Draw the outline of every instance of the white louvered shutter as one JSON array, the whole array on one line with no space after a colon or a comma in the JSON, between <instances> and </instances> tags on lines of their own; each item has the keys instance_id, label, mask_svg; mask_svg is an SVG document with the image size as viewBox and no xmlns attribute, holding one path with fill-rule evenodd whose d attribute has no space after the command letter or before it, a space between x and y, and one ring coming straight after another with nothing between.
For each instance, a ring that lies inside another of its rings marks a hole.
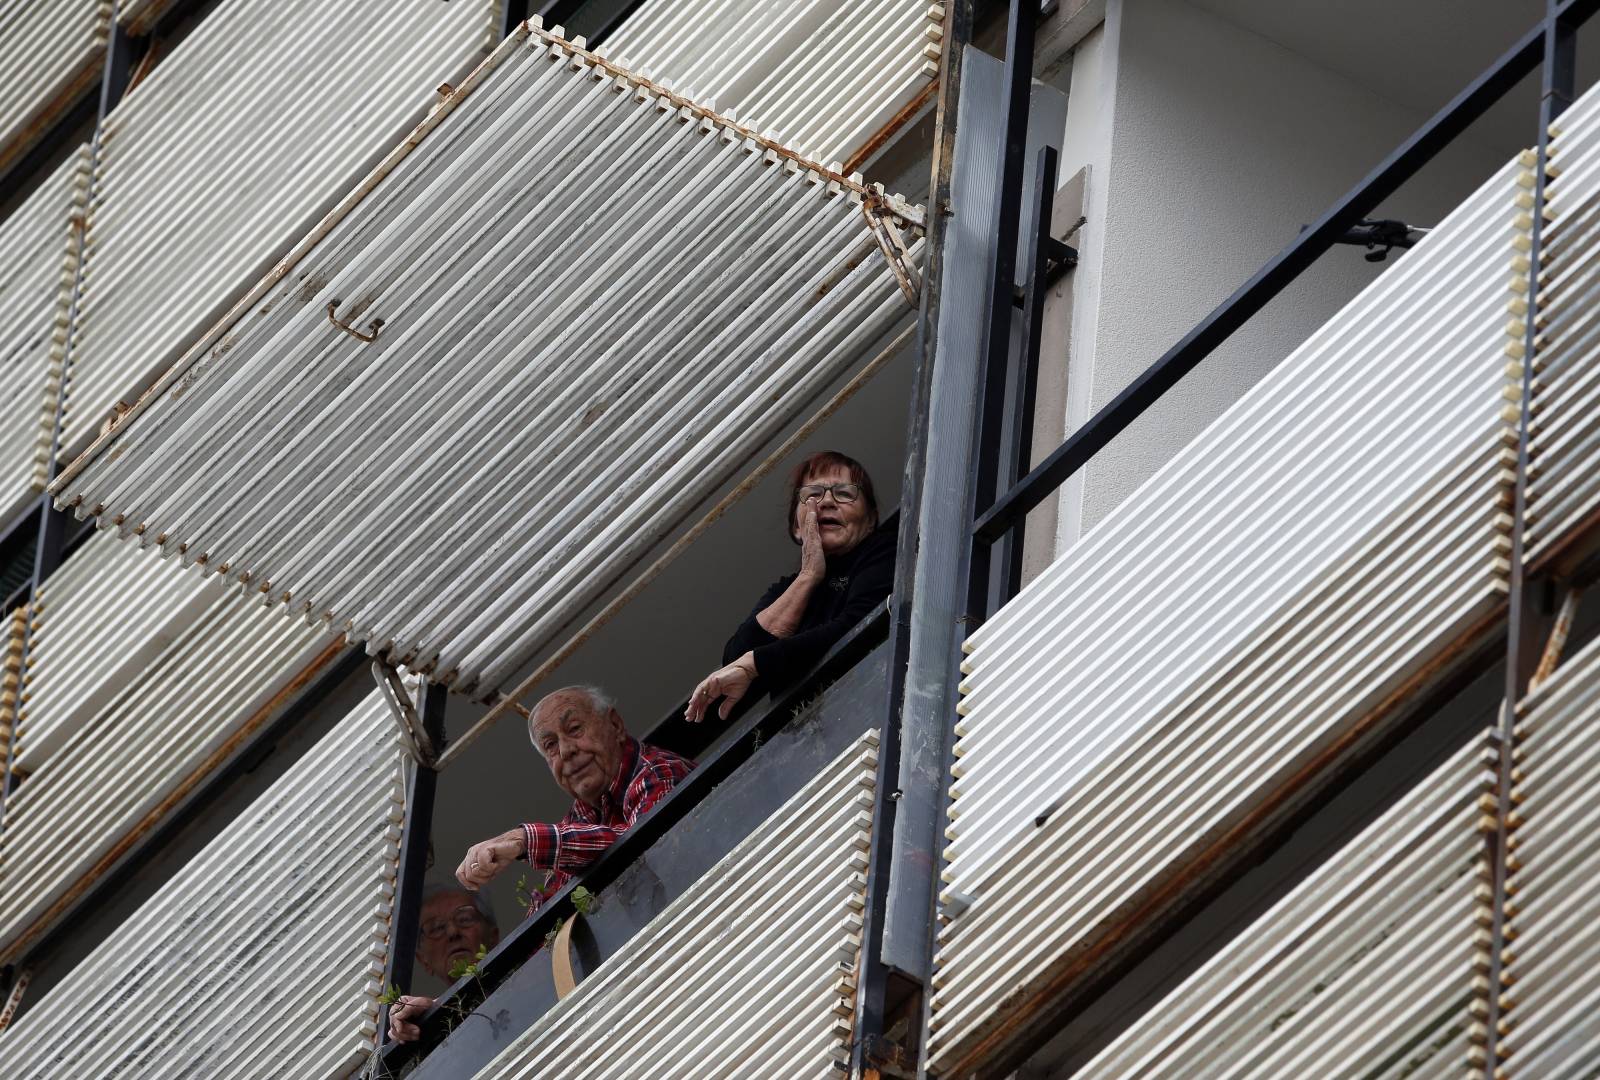
<instances>
[{"instance_id":1,"label":"white louvered shutter","mask_svg":"<svg viewBox=\"0 0 1600 1080\"><path fill-rule=\"evenodd\" d=\"M1482 638L1503 614L1516 428L1501 412L1514 372L1507 370L1507 315L1524 226L1517 199L1529 177L1519 160L1506 166L1124 503L1116 513L994 616L968 641L950 819L946 894L972 900L940 933L932 1058L941 1069L961 1061L1019 1002L1116 928L1131 899L1181 877L1235 826L1346 744L1372 730L1451 651ZM1043 916L1019 930L1008 915L1023 899Z\"/></svg>"},{"instance_id":2,"label":"white louvered shutter","mask_svg":"<svg viewBox=\"0 0 1600 1080\"><path fill-rule=\"evenodd\" d=\"M5 100L0 106L0 171L20 158L83 96L99 84L109 32L112 0L0 0L0 86L5 87Z\"/></svg>"},{"instance_id":3,"label":"white louvered shutter","mask_svg":"<svg viewBox=\"0 0 1600 1080\"><path fill-rule=\"evenodd\" d=\"M1493 786L1499 752L1481 735L1435 770L1179 985L1073 1075L1088 1080L1218 1077L1459 1077L1467 1075L1476 935L1485 906L1474 894L1487 872L1485 837L1478 831L1479 801Z\"/></svg>"},{"instance_id":4,"label":"white louvered shutter","mask_svg":"<svg viewBox=\"0 0 1600 1080\"><path fill-rule=\"evenodd\" d=\"M606 42L606 50L620 62L729 113L820 162L850 162L877 133L916 102L925 99L937 76L943 29L943 5L922 0L800 0L779 4L756 0L646 0Z\"/></svg>"},{"instance_id":5,"label":"white louvered shutter","mask_svg":"<svg viewBox=\"0 0 1600 1080\"><path fill-rule=\"evenodd\" d=\"M397 726L375 693L352 712L87 957L0 1036L0 1057L9 1080L57 1080L62 1077L132 1078L202 1076L215 1080L275 1076L315 1079L344 1076L360 1065L374 1044L403 809L403 766Z\"/></svg>"},{"instance_id":6,"label":"white louvered shutter","mask_svg":"<svg viewBox=\"0 0 1600 1080\"><path fill-rule=\"evenodd\" d=\"M73 481L65 499L110 529L240 582L246 590L465 692L493 692L713 493L832 384L880 350L914 316L851 184L765 145L702 109L662 95L536 27L506 41L425 137L411 147L216 350L190 356ZM899 221L915 259L920 210L867 190L871 203Z\"/></svg>"},{"instance_id":7,"label":"white louvered shutter","mask_svg":"<svg viewBox=\"0 0 1600 1080\"><path fill-rule=\"evenodd\" d=\"M436 87L462 76L488 51L495 16L491 0L224 0L117 105L102 125L87 232L84 279L69 369L61 448L68 459L88 442L120 402L128 404L226 311L437 99Z\"/></svg>"},{"instance_id":8,"label":"white louvered shutter","mask_svg":"<svg viewBox=\"0 0 1600 1080\"><path fill-rule=\"evenodd\" d=\"M34 606L15 767L25 777L8 800L0 843L0 962L15 957L81 892L104 876L112 859L171 812L172 805L268 718L281 693L338 653L335 641L229 595L226 590L97 535L45 582Z\"/></svg>"}]
</instances>

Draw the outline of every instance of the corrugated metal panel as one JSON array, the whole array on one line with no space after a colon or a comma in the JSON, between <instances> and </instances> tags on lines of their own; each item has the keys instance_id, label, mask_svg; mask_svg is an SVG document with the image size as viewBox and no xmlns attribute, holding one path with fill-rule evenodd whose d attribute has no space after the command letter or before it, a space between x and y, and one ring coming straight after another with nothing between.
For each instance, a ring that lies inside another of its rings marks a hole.
<instances>
[{"instance_id":1,"label":"corrugated metal panel","mask_svg":"<svg viewBox=\"0 0 1600 1080\"><path fill-rule=\"evenodd\" d=\"M1600 524L1600 470L1593 466L1600 454L1600 266L1595 256L1600 246L1600 208L1593 195L1600 190L1600 87L1590 91L1557 120L1559 131L1550 141L1554 175L1548 180L1547 244L1543 252L1532 406L1534 419L1530 439L1528 553L1534 561L1573 535L1575 530Z\"/></svg>"},{"instance_id":2,"label":"corrugated metal panel","mask_svg":"<svg viewBox=\"0 0 1600 1080\"><path fill-rule=\"evenodd\" d=\"M1521 1080L1591 1077L1600 1058L1600 891L1600 740L1600 641L1593 642L1519 705L1516 751L1519 772L1514 794L1518 800L1509 877L1512 899L1507 909L1510 946L1504 956L1508 994L1502 999L1509 1033L1499 1043L1510 1055L1504 1066L1509 1076Z\"/></svg>"},{"instance_id":3,"label":"corrugated metal panel","mask_svg":"<svg viewBox=\"0 0 1600 1080\"><path fill-rule=\"evenodd\" d=\"M436 87L463 75L491 45L491 0L391 4L385 0L225 0L113 110L102 126L87 233L84 274L63 423L63 450L68 456L90 440L119 401L129 403L242 295L437 99Z\"/></svg>"},{"instance_id":4,"label":"corrugated metal panel","mask_svg":"<svg viewBox=\"0 0 1600 1080\"><path fill-rule=\"evenodd\" d=\"M647 0L605 43L609 56L692 97L715 105L817 161L846 161L922 94L937 76L942 39L943 4L921 0L796 0L781 5L759 0Z\"/></svg>"},{"instance_id":5,"label":"corrugated metal panel","mask_svg":"<svg viewBox=\"0 0 1600 1080\"><path fill-rule=\"evenodd\" d=\"M0 963L38 934L70 901L101 877L137 837L169 813L176 798L204 776L268 717L278 696L311 665L325 663L339 651L335 641L227 595L227 590L126 550L108 537L95 537L43 586L35 633L28 650L29 672L17 763L28 775L7 803L0 843Z\"/></svg>"},{"instance_id":6,"label":"corrugated metal panel","mask_svg":"<svg viewBox=\"0 0 1600 1080\"><path fill-rule=\"evenodd\" d=\"M835 1063L847 1063L875 786L876 735L868 731L737 847L478 1074L483 1078L581 1077L618 1080L719 1077L811 1078L835 1075Z\"/></svg>"},{"instance_id":7,"label":"corrugated metal panel","mask_svg":"<svg viewBox=\"0 0 1600 1080\"><path fill-rule=\"evenodd\" d=\"M25 677L15 768L26 774L38 769L75 734L84 722L114 700L131 678L171 644L222 593L197 578L137 556L108 537L95 536L41 586L32 609L28 665Z\"/></svg>"},{"instance_id":8,"label":"corrugated metal panel","mask_svg":"<svg viewBox=\"0 0 1600 1080\"><path fill-rule=\"evenodd\" d=\"M1452 757L1140 1018L1073 1076L1087 1080L1216 1077L1461 1077L1467 1070L1472 1020L1469 1012L1480 904L1474 893L1487 871L1484 837L1477 831L1478 801L1494 784L1498 754L1482 737Z\"/></svg>"},{"instance_id":9,"label":"corrugated metal panel","mask_svg":"<svg viewBox=\"0 0 1600 1080\"><path fill-rule=\"evenodd\" d=\"M702 109L659 92L537 28L509 38L432 132L344 216L215 352L190 354L73 479L62 500L127 535L232 578L258 594L469 693L496 689L789 422L909 320L913 312L866 219L866 205L920 221L920 211L802 162Z\"/></svg>"},{"instance_id":10,"label":"corrugated metal panel","mask_svg":"<svg viewBox=\"0 0 1600 1080\"><path fill-rule=\"evenodd\" d=\"M61 383L72 286L78 261L78 235L88 191L89 152L86 146L71 156L0 224L0 377L7 392L0 402L0 524L9 520L44 489Z\"/></svg>"},{"instance_id":11,"label":"corrugated metal panel","mask_svg":"<svg viewBox=\"0 0 1600 1080\"><path fill-rule=\"evenodd\" d=\"M64 1077L326 1077L349 1074L373 1046L405 796L397 726L375 693L362 703L0 1037L0 1055L8 1080L57 1080Z\"/></svg>"},{"instance_id":12,"label":"corrugated metal panel","mask_svg":"<svg viewBox=\"0 0 1600 1080\"><path fill-rule=\"evenodd\" d=\"M1507 269L1516 236L1513 201L1522 167L1514 162L1498 172L1418 246L1328 323L968 641L950 813L946 904L960 894L972 901L940 934L931 1047L941 1071L961 1061L1055 978L1080 969L1097 945L1114 943L1141 901L1191 872L1253 814L1263 813L1404 695L1412 681L1501 616L1506 588L1512 429L1502 420Z\"/></svg>"},{"instance_id":13,"label":"corrugated metal panel","mask_svg":"<svg viewBox=\"0 0 1600 1080\"><path fill-rule=\"evenodd\" d=\"M5 107L0 110L0 170L5 168L37 144L48 128L99 81L111 20L112 0L0 0L0 85L6 89Z\"/></svg>"}]
</instances>

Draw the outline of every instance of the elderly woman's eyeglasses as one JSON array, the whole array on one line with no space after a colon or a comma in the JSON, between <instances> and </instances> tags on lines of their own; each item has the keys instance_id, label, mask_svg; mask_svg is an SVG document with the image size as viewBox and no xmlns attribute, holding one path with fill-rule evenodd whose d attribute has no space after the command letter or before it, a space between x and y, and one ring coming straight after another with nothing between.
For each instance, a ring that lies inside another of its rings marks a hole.
<instances>
[{"instance_id":1,"label":"elderly woman's eyeglasses","mask_svg":"<svg viewBox=\"0 0 1600 1080\"><path fill-rule=\"evenodd\" d=\"M482 920L482 915L475 907L464 906L455 910L447 920L443 918L435 918L423 921L420 925L420 932L427 938L437 940L443 938L450 926L463 930L472 928Z\"/></svg>"},{"instance_id":2,"label":"elderly woman's eyeglasses","mask_svg":"<svg viewBox=\"0 0 1600 1080\"><path fill-rule=\"evenodd\" d=\"M861 495L861 486L852 482L820 485L806 485L798 489L798 497L800 504L816 499L820 499L831 492L835 501L840 504L854 503Z\"/></svg>"}]
</instances>

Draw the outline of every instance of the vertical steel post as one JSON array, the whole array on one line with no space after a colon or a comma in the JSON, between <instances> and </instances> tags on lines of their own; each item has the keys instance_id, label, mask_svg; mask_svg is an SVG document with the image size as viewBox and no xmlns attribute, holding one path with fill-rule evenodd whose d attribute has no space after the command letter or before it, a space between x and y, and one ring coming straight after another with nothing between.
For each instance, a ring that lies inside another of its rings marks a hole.
<instances>
[{"instance_id":1,"label":"vertical steel post","mask_svg":"<svg viewBox=\"0 0 1600 1080\"><path fill-rule=\"evenodd\" d=\"M438 773L432 767L416 764L407 790L396 893L390 924L390 944L385 973L385 986L397 986L403 993L409 991L413 979L415 954L419 931L421 900L428 860ZM422 684L419 718L435 748L442 751L446 737L445 717L448 693L444 686L430 681ZM386 1008L379 1018L379 1053L388 1040Z\"/></svg>"},{"instance_id":2,"label":"vertical steel post","mask_svg":"<svg viewBox=\"0 0 1600 1080\"><path fill-rule=\"evenodd\" d=\"M1007 379L1010 395L1009 445L1001 449L1000 486L1009 490L1030 468L1042 331L1044 299L1048 291L1048 267L1053 205L1057 187L1057 149L1047 145L1039 148L1035 169L1035 196L1028 282L1023 294L1020 346L1012 351ZM998 543L996 586L1000 592L992 598L991 612L1020 591L1026 518L1022 516Z\"/></svg>"},{"instance_id":3,"label":"vertical steel post","mask_svg":"<svg viewBox=\"0 0 1600 1080\"><path fill-rule=\"evenodd\" d=\"M1514 732L1517 721L1517 702L1523 697L1539 654L1538 642L1531 640L1536 614L1531 591L1542 583L1529 581L1525 564L1525 542L1530 422L1547 188L1546 176L1552 123L1572 102L1575 86L1576 25L1561 15L1558 0L1546 0L1541 96L1530 238L1528 308L1525 319L1513 518L1504 697L1500 714L1497 824L1492 848L1492 914L1488 980L1484 1074L1487 1080L1495 1080L1499 1069L1502 1016L1501 999L1505 987L1504 952L1507 944L1506 911L1509 844L1508 821L1512 806Z\"/></svg>"},{"instance_id":4,"label":"vertical steel post","mask_svg":"<svg viewBox=\"0 0 1600 1080\"><path fill-rule=\"evenodd\" d=\"M985 373L977 406L978 423L970 489L973 501L971 521L996 501L1002 448L1001 443L1014 313L1016 261L1019 240L1036 24L1039 6L1036 0L1011 0L1007 39L1005 125L997 189L995 193L997 230L984 347ZM993 547L984 541L973 542L969 569L967 614L970 629L977 627L1003 600L1004 582L996 577Z\"/></svg>"}]
</instances>

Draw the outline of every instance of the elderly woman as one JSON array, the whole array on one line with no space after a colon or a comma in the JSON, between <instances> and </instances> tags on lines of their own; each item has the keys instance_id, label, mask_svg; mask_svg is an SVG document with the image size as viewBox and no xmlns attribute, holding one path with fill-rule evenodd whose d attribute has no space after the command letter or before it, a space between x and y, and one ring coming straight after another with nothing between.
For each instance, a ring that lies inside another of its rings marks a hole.
<instances>
[{"instance_id":1,"label":"elderly woman","mask_svg":"<svg viewBox=\"0 0 1600 1080\"><path fill-rule=\"evenodd\" d=\"M684 715L696 722L720 699L719 715L726 719L734 705L755 687L768 692L781 692L812 667L847 631L886 599L892 587L897 539L891 530L878 530L878 511L870 478L860 463L835 451L823 451L803 460L791 476L787 518L789 535L801 548L798 572L775 581L725 646L722 666L698 683Z\"/></svg>"}]
</instances>

